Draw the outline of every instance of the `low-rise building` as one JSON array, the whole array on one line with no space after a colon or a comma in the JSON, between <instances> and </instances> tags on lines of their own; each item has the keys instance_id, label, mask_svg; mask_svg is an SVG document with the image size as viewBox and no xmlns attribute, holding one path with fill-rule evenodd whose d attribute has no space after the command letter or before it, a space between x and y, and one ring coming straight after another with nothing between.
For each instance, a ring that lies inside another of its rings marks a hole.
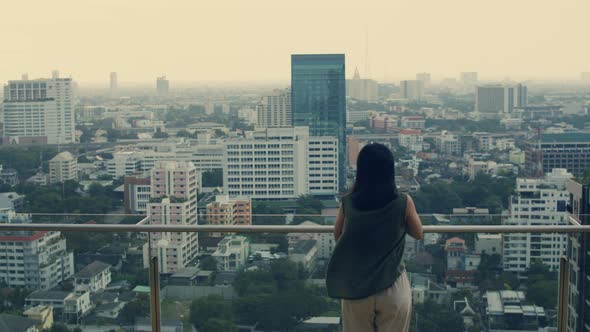
<instances>
[{"instance_id":1,"label":"low-rise building","mask_svg":"<svg viewBox=\"0 0 590 332\"><path fill-rule=\"evenodd\" d=\"M251 200L248 198L237 197L230 199L228 195L216 195L214 201L208 204L206 208L206 220L207 224L216 225L252 225L252 217ZM213 236L222 236L219 234L210 234Z\"/></svg>"},{"instance_id":2,"label":"low-rise building","mask_svg":"<svg viewBox=\"0 0 590 332\"><path fill-rule=\"evenodd\" d=\"M525 296L522 291L515 291L504 290L500 291L487 291L484 297L485 313L485 319L487 327L487 331L493 332L520 331L535 332L547 325L546 316L544 308L533 304L527 304Z\"/></svg>"},{"instance_id":3,"label":"low-rise building","mask_svg":"<svg viewBox=\"0 0 590 332\"><path fill-rule=\"evenodd\" d=\"M309 270L314 267L317 259L318 253L318 248L316 240L305 240L297 243L289 247L288 254L289 259L296 263L301 263L305 268Z\"/></svg>"},{"instance_id":4,"label":"low-rise building","mask_svg":"<svg viewBox=\"0 0 590 332\"><path fill-rule=\"evenodd\" d=\"M460 223L483 224L489 224L492 220L493 215L490 215L489 209L485 208L469 207L463 208L453 208L452 213L449 217L451 223Z\"/></svg>"},{"instance_id":5,"label":"low-rise building","mask_svg":"<svg viewBox=\"0 0 590 332\"><path fill-rule=\"evenodd\" d=\"M49 161L49 175L50 183L59 183L71 180L78 180L77 158L68 151L64 151L59 153Z\"/></svg>"},{"instance_id":6,"label":"low-rise building","mask_svg":"<svg viewBox=\"0 0 590 332\"><path fill-rule=\"evenodd\" d=\"M38 328L38 321L36 320L19 316L5 313L0 313L0 331L21 332L39 332L42 330Z\"/></svg>"},{"instance_id":7,"label":"low-rise building","mask_svg":"<svg viewBox=\"0 0 590 332\"><path fill-rule=\"evenodd\" d=\"M238 271L244 267L250 253L249 241L247 237L234 235L232 236L227 236L218 243L217 250L212 255L217 261L219 271Z\"/></svg>"},{"instance_id":8,"label":"low-rise building","mask_svg":"<svg viewBox=\"0 0 590 332\"><path fill-rule=\"evenodd\" d=\"M459 137L456 135L449 133L444 129L438 136L435 136L434 140L436 148L440 151L441 154L450 155L461 155L461 143Z\"/></svg>"},{"instance_id":9,"label":"low-rise building","mask_svg":"<svg viewBox=\"0 0 590 332\"><path fill-rule=\"evenodd\" d=\"M481 258L479 254L470 253L463 239L456 237L446 240L444 251L445 250L447 258L447 266L446 279L448 283L457 287L462 287L469 286L473 283L476 270L479 265Z\"/></svg>"},{"instance_id":10,"label":"low-rise building","mask_svg":"<svg viewBox=\"0 0 590 332\"><path fill-rule=\"evenodd\" d=\"M392 132L396 131L398 128L398 120L397 116L384 114L374 114L369 117L369 126L374 129L379 131Z\"/></svg>"},{"instance_id":11,"label":"low-rise building","mask_svg":"<svg viewBox=\"0 0 590 332\"><path fill-rule=\"evenodd\" d=\"M110 284L111 280L111 270L110 272L111 265L99 261L95 261L88 265L74 275L74 284L76 292L91 292L91 293L103 290Z\"/></svg>"},{"instance_id":12,"label":"low-rise building","mask_svg":"<svg viewBox=\"0 0 590 332\"><path fill-rule=\"evenodd\" d=\"M67 321L77 321L88 313L91 307L89 292L77 294L72 292L62 291L37 291L28 295L25 300L25 308L27 309L38 306L51 306L55 317L60 320Z\"/></svg>"},{"instance_id":13,"label":"low-rise building","mask_svg":"<svg viewBox=\"0 0 590 332\"><path fill-rule=\"evenodd\" d=\"M404 147L413 152L418 152L422 151L423 141L423 136L420 130L412 129L405 129L400 131L399 136L399 145Z\"/></svg>"},{"instance_id":14,"label":"low-rise building","mask_svg":"<svg viewBox=\"0 0 590 332\"><path fill-rule=\"evenodd\" d=\"M501 234L493 234L477 233L475 239L475 253L479 254L495 255L494 254L502 255L502 238Z\"/></svg>"},{"instance_id":15,"label":"low-rise building","mask_svg":"<svg viewBox=\"0 0 590 332\"><path fill-rule=\"evenodd\" d=\"M494 161L477 161L470 158L467 171L470 180L474 180L477 175L481 173L491 175L496 175L502 172L514 173L517 168L511 164L501 163L497 163Z\"/></svg>"},{"instance_id":16,"label":"low-rise building","mask_svg":"<svg viewBox=\"0 0 590 332\"><path fill-rule=\"evenodd\" d=\"M37 328L40 330L48 330L52 327L53 323L53 308L50 306L35 306L37 307L32 307L24 311L22 314L29 318L37 321Z\"/></svg>"},{"instance_id":17,"label":"low-rise building","mask_svg":"<svg viewBox=\"0 0 590 332\"><path fill-rule=\"evenodd\" d=\"M401 119L400 124L401 128L412 129L417 129L421 130L425 128L425 118L422 116L403 116Z\"/></svg>"}]
</instances>

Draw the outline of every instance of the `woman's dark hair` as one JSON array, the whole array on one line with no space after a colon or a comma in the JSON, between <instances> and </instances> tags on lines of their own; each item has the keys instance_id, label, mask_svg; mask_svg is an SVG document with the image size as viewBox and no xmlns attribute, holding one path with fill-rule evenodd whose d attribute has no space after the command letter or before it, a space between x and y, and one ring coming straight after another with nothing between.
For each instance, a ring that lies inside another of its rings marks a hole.
<instances>
[{"instance_id":1,"label":"woman's dark hair","mask_svg":"<svg viewBox=\"0 0 590 332\"><path fill-rule=\"evenodd\" d=\"M382 207L398 196L395 180L395 163L393 154L385 145L377 143L369 143L362 148L357 159L357 172L355 182L352 190L353 200L357 208L365 208L369 209Z\"/></svg>"}]
</instances>

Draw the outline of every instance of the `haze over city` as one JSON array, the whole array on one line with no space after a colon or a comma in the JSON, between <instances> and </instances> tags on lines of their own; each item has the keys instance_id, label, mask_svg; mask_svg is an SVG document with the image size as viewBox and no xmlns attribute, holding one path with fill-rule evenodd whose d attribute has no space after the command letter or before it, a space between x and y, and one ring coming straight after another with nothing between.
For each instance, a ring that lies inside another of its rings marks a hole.
<instances>
[{"instance_id":1,"label":"haze over city","mask_svg":"<svg viewBox=\"0 0 590 332\"><path fill-rule=\"evenodd\" d=\"M590 43L584 42L587 38L587 14L590 10L590 1L551 2L527 0L519 1L434 1L370 1L366 3L333 0L285 2L267 1L166 1L68 1L36 2L34 11L30 11L30 3L14 1L4 5L0 18L0 26L5 33L0 51L0 81L18 78L25 71L33 77L48 77L50 69L58 69L63 73L75 77L78 82L106 84L109 72L116 71L123 86L126 82L152 82L156 76L166 75L175 82L202 81L289 81L290 53L346 53L347 77L352 76L354 67L358 66L363 77L368 75L382 82L413 78L414 73L424 71L432 73L434 80L457 76L460 71L478 71L483 79L576 79L581 71L590 71Z\"/></svg>"}]
</instances>

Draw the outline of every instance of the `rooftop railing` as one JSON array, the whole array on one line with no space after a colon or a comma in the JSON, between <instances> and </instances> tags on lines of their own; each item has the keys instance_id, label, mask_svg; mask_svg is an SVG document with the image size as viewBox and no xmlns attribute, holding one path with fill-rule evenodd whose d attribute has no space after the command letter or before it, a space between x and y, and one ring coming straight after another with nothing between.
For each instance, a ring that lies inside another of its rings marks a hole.
<instances>
[{"instance_id":1,"label":"rooftop railing","mask_svg":"<svg viewBox=\"0 0 590 332\"><path fill-rule=\"evenodd\" d=\"M69 251L74 246L81 248L91 248L92 244L75 242L83 238L87 238L91 234L112 234L114 238L109 238L112 244L125 244L142 251L145 244L148 248L147 253L153 253L154 240L161 240L158 234L166 233L233 234L288 234L310 234L333 233L333 225L208 225L204 224L190 225L170 225L151 224L151 218L143 215L117 214L102 215L80 214L34 214L30 215L36 223L0 223L0 234L9 235L14 231L59 231L65 233ZM451 217L460 219L462 224L424 225L423 230L425 234L434 233L460 233L464 234L483 233L506 234L579 234L590 232L590 226L580 224L576 218L569 216L566 223L557 225L550 225L558 221L539 220L537 225L508 225L502 224L507 215L489 215L490 219L482 219L481 215L466 214L461 216L456 214ZM137 289L136 293L149 293L150 318L152 331L161 331L162 315L169 315L171 310L187 318L187 305L174 303L160 297L162 269L171 262L163 262L161 258L166 256L150 254L137 264L138 270L130 270L120 266L123 272L117 272L116 281L124 280L131 271L137 271L134 282L138 285L142 285L140 279L149 280L149 292L145 289ZM568 303L568 284L570 267L569 258L570 250L556 249L561 252L558 264L559 269L556 325L559 331L566 331ZM0 278L6 278L8 286L20 286L19 280L10 280L11 276L8 269L0 268ZM77 316L64 318L56 317L57 320L62 319L79 324L85 323L84 312ZM292 217L324 218L333 216L308 214L310 215L288 215ZM286 215L253 214L253 218L268 217L285 217ZM88 251L89 261L101 256L96 254L97 249ZM125 218L134 222L130 224L106 223L121 221ZM0 262L3 258L5 247L0 244ZM493 222L497 224L469 224L470 220L485 223ZM39 290L50 284L39 281ZM423 220L432 220L432 215L423 215ZM142 273L148 273L145 278L136 276ZM204 215L199 215L199 220L205 220ZM101 310L99 304L92 310ZM150 267L145 270L145 263ZM177 306L176 310L169 308Z\"/></svg>"}]
</instances>

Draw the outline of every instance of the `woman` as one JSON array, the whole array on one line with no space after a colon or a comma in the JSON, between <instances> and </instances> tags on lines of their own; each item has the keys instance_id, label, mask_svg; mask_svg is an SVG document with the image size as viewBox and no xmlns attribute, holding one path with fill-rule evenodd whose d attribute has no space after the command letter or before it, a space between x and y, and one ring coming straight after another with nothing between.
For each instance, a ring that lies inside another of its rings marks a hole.
<instances>
[{"instance_id":1,"label":"woman","mask_svg":"<svg viewBox=\"0 0 590 332\"><path fill-rule=\"evenodd\" d=\"M402 261L406 233L417 239L422 239L422 225L413 201L408 195L398 193L395 183L395 169L394 158L390 150L382 144L372 143L365 146L358 155L356 180L352 191L342 197L341 203L334 230L334 235L337 242L327 270L327 282L328 294L332 297L342 299L342 316L344 332L385 331L408 331L411 318L411 289Z\"/></svg>"}]
</instances>

